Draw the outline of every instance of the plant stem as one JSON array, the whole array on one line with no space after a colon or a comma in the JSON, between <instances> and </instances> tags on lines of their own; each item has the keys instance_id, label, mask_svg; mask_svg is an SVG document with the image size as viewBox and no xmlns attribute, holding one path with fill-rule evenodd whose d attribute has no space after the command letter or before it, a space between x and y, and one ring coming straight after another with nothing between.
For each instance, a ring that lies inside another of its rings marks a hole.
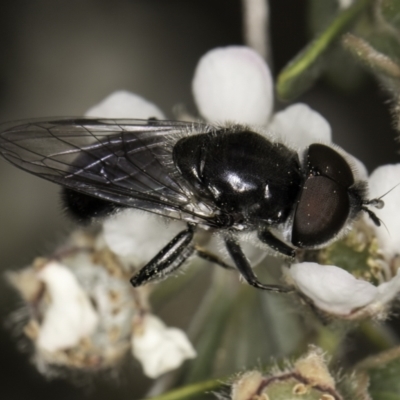
<instances>
[{"instance_id":1,"label":"plant stem","mask_svg":"<svg viewBox=\"0 0 400 400\"><path fill-rule=\"evenodd\" d=\"M268 0L242 0L243 16L243 24L244 42L250 47L254 49L265 59L270 62L269 58L271 54L269 35L269 7Z\"/></svg>"},{"instance_id":2,"label":"plant stem","mask_svg":"<svg viewBox=\"0 0 400 400\"><path fill-rule=\"evenodd\" d=\"M302 78L302 75L314 65L319 58L329 47L332 43L353 21L371 2L371 0L358 0L350 7L340 12L337 16L324 31L320 36L316 39L289 63L278 76L277 89L279 95L283 100L288 100L300 94L295 92L295 87L298 80Z\"/></svg>"},{"instance_id":3,"label":"plant stem","mask_svg":"<svg viewBox=\"0 0 400 400\"><path fill-rule=\"evenodd\" d=\"M223 385L223 381L218 379L212 379L214 380L209 380L196 383L188 385L178 389L173 390L161 395L151 398L151 400L182 400L194 397L200 395L204 394L205 392L217 389Z\"/></svg>"}]
</instances>

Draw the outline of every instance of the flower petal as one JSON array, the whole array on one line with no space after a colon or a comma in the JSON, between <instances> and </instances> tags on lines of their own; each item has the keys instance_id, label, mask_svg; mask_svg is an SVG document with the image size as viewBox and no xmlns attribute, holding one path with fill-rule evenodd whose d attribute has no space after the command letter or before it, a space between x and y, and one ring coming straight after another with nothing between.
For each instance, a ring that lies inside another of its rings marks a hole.
<instances>
[{"instance_id":1,"label":"flower petal","mask_svg":"<svg viewBox=\"0 0 400 400\"><path fill-rule=\"evenodd\" d=\"M400 292L400 270L397 270L397 274L388 282L383 283L378 286L378 295L376 301L381 303L382 304L386 304L393 300Z\"/></svg>"},{"instance_id":2,"label":"flower petal","mask_svg":"<svg viewBox=\"0 0 400 400\"><path fill-rule=\"evenodd\" d=\"M340 315L346 315L358 308L363 307L374 301L378 293L377 288L368 282L358 279L339 267L327 265L320 265L316 263L306 262L305 263L293 264L288 271L296 286L301 292L313 301L318 308L327 312Z\"/></svg>"},{"instance_id":3,"label":"flower petal","mask_svg":"<svg viewBox=\"0 0 400 400\"><path fill-rule=\"evenodd\" d=\"M353 174L356 180L360 180L367 181L368 179L368 171L364 163L360 160L351 154L346 152L345 153L346 155L353 171Z\"/></svg>"},{"instance_id":4,"label":"flower petal","mask_svg":"<svg viewBox=\"0 0 400 400\"><path fill-rule=\"evenodd\" d=\"M184 332L176 328L169 328L157 317L148 314L144 318L141 324L134 331L132 338L132 348L133 354L142 364L145 374L151 378L155 378L180 366L184 360L196 357L196 352L187 338Z\"/></svg>"},{"instance_id":5,"label":"flower petal","mask_svg":"<svg viewBox=\"0 0 400 400\"><path fill-rule=\"evenodd\" d=\"M150 214L131 209L127 209L105 220L103 227L103 234L105 242L110 249L119 256L131 258L135 264L142 265L150 260L177 234L186 227L184 223L172 221L169 221L167 225L159 218Z\"/></svg>"},{"instance_id":6,"label":"flower petal","mask_svg":"<svg viewBox=\"0 0 400 400\"><path fill-rule=\"evenodd\" d=\"M201 115L210 122L223 122L228 121L247 124L265 125L269 118L273 104L273 84L271 74L268 67L258 53L248 47L236 46L218 48L210 51L203 56L198 63L192 85L195 101Z\"/></svg>"},{"instance_id":7,"label":"flower petal","mask_svg":"<svg viewBox=\"0 0 400 400\"><path fill-rule=\"evenodd\" d=\"M317 112L311 109L308 105L301 103L297 103L275 114L272 119L268 127L268 129L274 133L277 138L287 141L294 146L300 148L304 148L315 142L331 143L331 127L325 118Z\"/></svg>"},{"instance_id":8,"label":"flower petal","mask_svg":"<svg viewBox=\"0 0 400 400\"><path fill-rule=\"evenodd\" d=\"M38 274L39 279L43 281L51 297L51 303L44 315L44 319L40 329L37 341L38 346L43 349L50 352L73 347L78 344L81 339L92 334L96 328L98 321L98 317L89 299L80 286L76 278L70 270L59 263L55 262L49 262Z\"/></svg>"},{"instance_id":9,"label":"flower petal","mask_svg":"<svg viewBox=\"0 0 400 400\"><path fill-rule=\"evenodd\" d=\"M238 236L239 243L241 248L252 266L258 265L268 254L268 249L266 252L265 245L261 247L257 245L259 241L258 237L254 233L249 233L244 236ZM233 261L226 249L226 245L222 236L216 234L212 234L207 238L207 242L202 243L201 246L211 253L216 255L223 260L228 264L232 265Z\"/></svg>"},{"instance_id":10,"label":"flower petal","mask_svg":"<svg viewBox=\"0 0 400 400\"><path fill-rule=\"evenodd\" d=\"M382 220L387 229L383 226L377 227L367 216L367 219L374 230L380 245L380 249L388 259L400 254L400 206L400 187L394 188L400 183L400 164L382 166L373 171L369 179L370 198L376 198L380 197L392 189L396 188L384 197L384 207L380 210L372 208L371 210Z\"/></svg>"},{"instance_id":11,"label":"flower petal","mask_svg":"<svg viewBox=\"0 0 400 400\"><path fill-rule=\"evenodd\" d=\"M86 117L117 118L124 118L147 119L153 117L160 119L165 119L165 117L161 110L154 104L135 94L122 90L114 92L111 94L98 104L89 109L85 114Z\"/></svg>"}]
</instances>

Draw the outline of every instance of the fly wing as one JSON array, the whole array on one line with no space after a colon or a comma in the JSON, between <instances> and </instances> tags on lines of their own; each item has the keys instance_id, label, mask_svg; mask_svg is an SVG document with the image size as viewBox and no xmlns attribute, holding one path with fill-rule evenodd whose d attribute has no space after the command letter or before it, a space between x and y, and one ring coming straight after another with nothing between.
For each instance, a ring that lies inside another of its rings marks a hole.
<instances>
[{"instance_id":1,"label":"fly wing","mask_svg":"<svg viewBox=\"0 0 400 400\"><path fill-rule=\"evenodd\" d=\"M193 194L174 166L172 155L173 146L182 135L210 131L210 126L203 124L169 121L106 119L67 118L54 120L34 120L3 124L0 128L0 155L18 167L40 177L77 191L125 206L141 209L173 218L198 221L208 219L214 211L209 208L198 206L193 200Z\"/></svg>"}]
</instances>

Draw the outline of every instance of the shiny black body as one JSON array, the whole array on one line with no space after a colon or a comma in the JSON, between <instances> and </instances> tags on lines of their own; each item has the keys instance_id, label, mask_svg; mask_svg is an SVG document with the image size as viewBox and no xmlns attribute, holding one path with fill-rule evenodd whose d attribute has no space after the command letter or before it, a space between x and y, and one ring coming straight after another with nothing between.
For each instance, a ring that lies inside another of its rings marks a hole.
<instances>
[{"instance_id":1,"label":"shiny black body","mask_svg":"<svg viewBox=\"0 0 400 400\"><path fill-rule=\"evenodd\" d=\"M146 120L59 119L55 120L37 120L3 125L0 137L0 154L18 167L63 186L63 200L70 213L79 220L84 222L94 217L102 217L123 208L131 207L187 222L187 228L180 233L130 280L134 286L166 276L195 254L228 269L233 269L215 255L198 248L193 241L197 226L218 231L222 236L236 268L249 284L261 289L277 291L288 291L282 286L260 284L239 244L241 232L256 231L259 240L278 252L293 258L297 248L317 248L335 239L362 210L368 213L377 225L379 221L366 205L380 205L380 200L367 201L365 197L365 182L357 180L346 158L339 150L323 144L312 144L300 155L285 145L240 125L220 128L198 123ZM281 230L283 235L274 235Z\"/></svg>"},{"instance_id":2,"label":"shiny black body","mask_svg":"<svg viewBox=\"0 0 400 400\"><path fill-rule=\"evenodd\" d=\"M256 228L261 225L276 225L285 221L290 213L298 197L302 182L302 173L297 153L279 143L273 143L255 132L241 131L232 133L228 131L219 131L208 134L201 134L192 136L179 140L174 147L173 152L174 163L185 180L191 185L196 196L201 201L211 202L216 205L222 214L227 216L219 227L226 228L233 226L241 226L247 228Z\"/></svg>"}]
</instances>

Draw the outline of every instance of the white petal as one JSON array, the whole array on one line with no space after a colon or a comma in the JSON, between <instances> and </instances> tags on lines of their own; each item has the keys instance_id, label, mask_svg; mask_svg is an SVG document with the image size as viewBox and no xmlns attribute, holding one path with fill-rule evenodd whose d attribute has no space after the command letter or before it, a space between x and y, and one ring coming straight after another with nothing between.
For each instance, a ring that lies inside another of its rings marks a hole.
<instances>
[{"instance_id":1,"label":"white petal","mask_svg":"<svg viewBox=\"0 0 400 400\"><path fill-rule=\"evenodd\" d=\"M261 248L250 242L244 241L246 242L239 242L242 249L249 261L252 266L256 266L261 263L264 259L269 253L267 252L265 248ZM232 260L229 256L229 262L232 263Z\"/></svg>"},{"instance_id":2,"label":"white petal","mask_svg":"<svg viewBox=\"0 0 400 400\"><path fill-rule=\"evenodd\" d=\"M195 101L201 115L210 122L222 122L229 121L247 124L264 125L268 121L273 105L273 84L271 74L268 67L258 53L248 47L236 46L218 48L210 51L203 56L198 63L192 85Z\"/></svg>"},{"instance_id":3,"label":"white petal","mask_svg":"<svg viewBox=\"0 0 400 400\"><path fill-rule=\"evenodd\" d=\"M314 263L306 262L292 265L288 271L298 289L309 298L310 298L319 309L335 314L342 315L346 315L358 308L363 307L373 302L378 293L377 288L371 284L363 280L357 279L346 271L335 266L321 265Z\"/></svg>"},{"instance_id":4,"label":"white petal","mask_svg":"<svg viewBox=\"0 0 400 400\"><path fill-rule=\"evenodd\" d=\"M160 119L165 119L164 115L160 109L156 105L133 93L126 91L115 91L98 104L89 109L85 114L86 117L117 118L126 118L147 119L153 117Z\"/></svg>"},{"instance_id":5,"label":"white petal","mask_svg":"<svg viewBox=\"0 0 400 400\"><path fill-rule=\"evenodd\" d=\"M383 320L387 319L388 313L390 309L391 304L398 296L400 292L400 270L398 270L396 276L392 278L389 282L385 282L377 287L377 295L373 302L372 302L365 307L360 309L356 312L351 315L352 319L356 319L368 317L372 317Z\"/></svg>"},{"instance_id":6,"label":"white petal","mask_svg":"<svg viewBox=\"0 0 400 400\"><path fill-rule=\"evenodd\" d=\"M400 254L400 186L399 186L382 198L385 204L383 208L379 210L370 206L370 208L383 222L385 226L376 227L367 216L366 217L370 224L374 229L382 251L388 258L392 258L396 255ZM379 167L372 173L369 179L370 198L377 198L383 195L400 183L400 164L394 165L387 165Z\"/></svg>"},{"instance_id":7,"label":"white petal","mask_svg":"<svg viewBox=\"0 0 400 400\"><path fill-rule=\"evenodd\" d=\"M132 339L132 348L133 354L142 364L145 374L151 378L156 378L161 375L178 367L187 359L196 357L196 353L184 332L176 328L169 328L158 318L152 315L146 315L140 327L135 330Z\"/></svg>"},{"instance_id":8,"label":"white petal","mask_svg":"<svg viewBox=\"0 0 400 400\"><path fill-rule=\"evenodd\" d=\"M107 219L103 225L103 233L105 241L109 248L119 256L132 258L138 265L146 263L150 260L177 234L186 227L184 223L171 221L167 224L164 220L148 213L137 211L138 210L127 209Z\"/></svg>"},{"instance_id":9,"label":"white petal","mask_svg":"<svg viewBox=\"0 0 400 400\"><path fill-rule=\"evenodd\" d=\"M368 179L368 172L366 167L364 163L349 153L346 152L348 158L351 163L352 170L356 180L360 180L367 181Z\"/></svg>"},{"instance_id":10,"label":"white petal","mask_svg":"<svg viewBox=\"0 0 400 400\"><path fill-rule=\"evenodd\" d=\"M318 142L331 143L331 127L325 118L305 104L301 103L297 103L275 114L272 119L268 127L268 130L272 131L277 137L299 148L303 148L308 146L312 143Z\"/></svg>"},{"instance_id":11,"label":"white petal","mask_svg":"<svg viewBox=\"0 0 400 400\"><path fill-rule=\"evenodd\" d=\"M397 272L396 276L392 278L389 282L386 282L378 286L378 295L376 301L381 303L382 304L386 304L392 301L400 292L400 270L397 270Z\"/></svg>"},{"instance_id":12,"label":"white petal","mask_svg":"<svg viewBox=\"0 0 400 400\"><path fill-rule=\"evenodd\" d=\"M239 236L239 240L240 246L249 261L251 266L255 266L259 264L268 254L268 253L264 247L257 247L259 240L255 235L249 233L248 238L246 238ZM223 238L219 235L211 235L206 243L202 244L209 252L217 255L228 264L232 264L232 259L228 252L227 252L225 243Z\"/></svg>"},{"instance_id":13,"label":"white petal","mask_svg":"<svg viewBox=\"0 0 400 400\"><path fill-rule=\"evenodd\" d=\"M38 274L38 278L44 282L51 298L51 303L44 316L37 341L38 346L46 351L53 352L62 349L70 348L78 344L81 339L90 335L94 332L98 323L98 317L89 299L70 270L59 263L55 262L51 262L44 267Z\"/></svg>"}]
</instances>

